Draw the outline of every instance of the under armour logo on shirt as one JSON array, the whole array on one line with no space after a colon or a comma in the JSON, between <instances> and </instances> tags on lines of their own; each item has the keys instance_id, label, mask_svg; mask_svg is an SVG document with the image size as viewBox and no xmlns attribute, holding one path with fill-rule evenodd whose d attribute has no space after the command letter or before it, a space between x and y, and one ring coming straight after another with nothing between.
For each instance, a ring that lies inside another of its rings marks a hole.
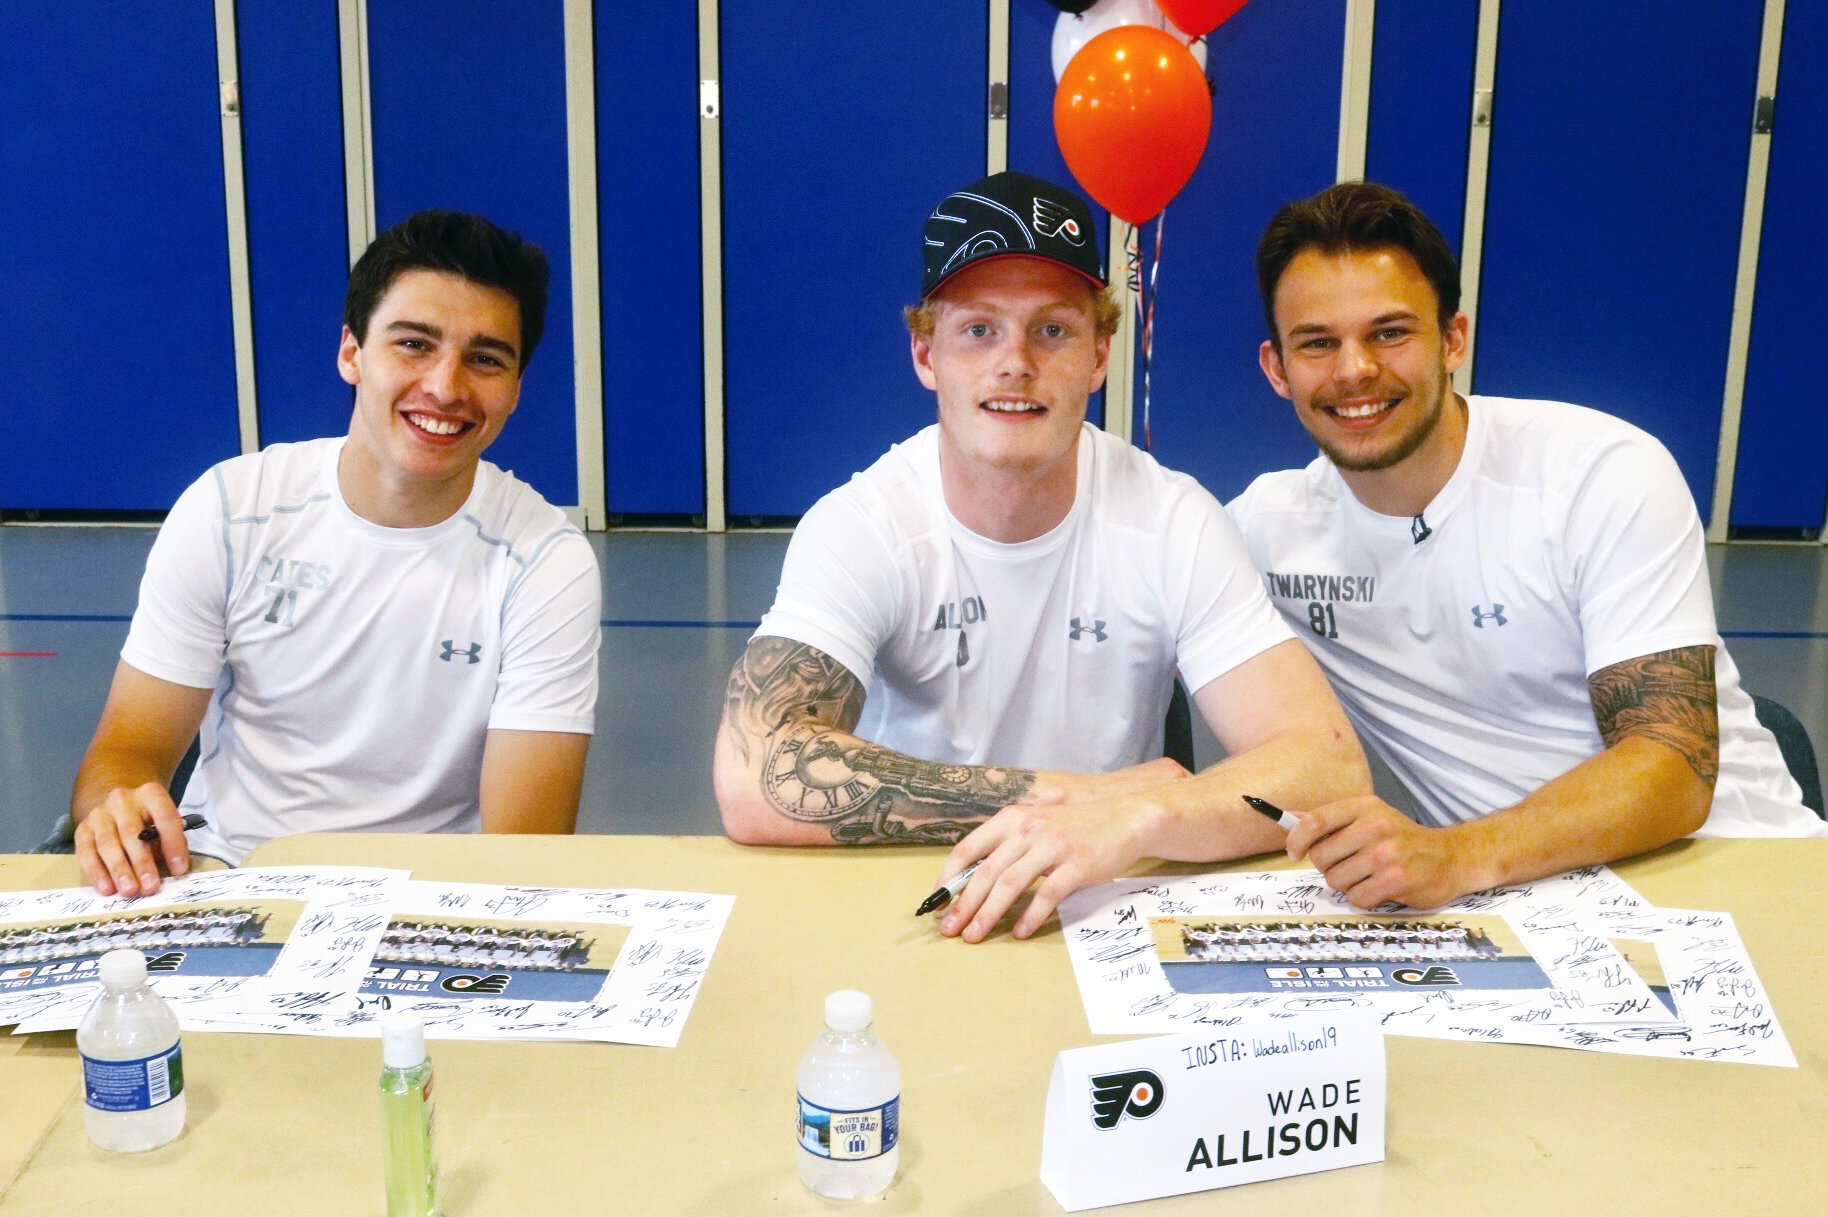
<instances>
[{"instance_id":1,"label":"under armour logo on shirt","mask_svg":"<svg viewBox=\"0 0 1828 1217\"><path fill-rule=\"evenodd\" d=\"M1106 623L1103 619L1096 619L1089 625L1082 622L1081 618L1075 617L1070 621L1070 640L1079 641L1085 635L1089 634L1098 642L1104 641L1108 638L1104 628Z\"/></svg>"},{"instance_id":2,"label":"under armour logo on shirt","mask_svg":"<svg viewBox=\"0 0 1828 1217\"><path fill-rule=\"evenodd\" d=\"M461 656L467 659L468 663L473 665L480 662L481 643L472 643L467 649L461 650L456 648L452 640L443 640L441 644L442 650L440 657L443 661L452 662L456 657Z\"/></svg>"},{"instance_id":3,"label":"under armour logo on shirt","mask_svg":"<svg viewBox=\"0 0 1828 1217\"><path fill-rule=\"evenodd\" d=\"M1479 605L1472 606L1473 623L1476 628L1483 628L1485 621L1490 620L1495 622L1497 626L1503 626L1507 624L1507 620L1504 615L1504 605L1495 603L1490 611L1483 611Z\"/></svg>"}]
</instances>

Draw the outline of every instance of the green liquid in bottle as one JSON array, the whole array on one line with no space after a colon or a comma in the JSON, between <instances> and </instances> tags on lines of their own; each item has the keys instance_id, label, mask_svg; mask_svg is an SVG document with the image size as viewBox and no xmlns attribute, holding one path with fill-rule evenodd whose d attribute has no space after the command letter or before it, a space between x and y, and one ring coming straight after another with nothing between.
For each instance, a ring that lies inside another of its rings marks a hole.
<instances>
[{"instance_id":1,"label":"green liquid in bottle","mask_svg":"<svg viewBox=\"0 0 1828 1217\"><path fill-rule=\"evenodd\" d=\"M431 1063L427 1060L409 1069L384 1068L380 1078L388 1217L440 1217L436 1185L436 1170L432 1144Z\"/></svg>"}]
</instances>

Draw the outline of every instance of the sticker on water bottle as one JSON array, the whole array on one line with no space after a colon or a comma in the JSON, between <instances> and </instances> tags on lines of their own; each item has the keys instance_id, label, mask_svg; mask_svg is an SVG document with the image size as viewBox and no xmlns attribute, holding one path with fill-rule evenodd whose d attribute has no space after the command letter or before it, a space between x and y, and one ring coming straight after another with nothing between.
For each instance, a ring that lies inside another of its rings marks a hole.
<instances>
[{"instance_id":1,"label":"sticker on water bottle","mask_svg":"<svg viewBox=\"0 0 1828 1217\"><path fill-rule=\"evenodd\" d=\"M183 1075L180 1045L175 1044L166 1051L134 1060L102 1060L83 1055L85 1103L94 1109L107 1112L137 1112L160 1106L183 1092Z\"/></svg>"},{"instance_id":2,"label":"sticker on water bottle","mask_svg":"<svg viewBox=\"0 0 1828 1217\"><path fill-rule=\"evenodd\" d=\"M898 1138L899 1096L882 1106L856 1110L829 1109L811 1102L801 1095L799 1099L799 1139L802 1146L815 1155L833 1160L854 1161L878 1157L895 1148Z\"/></svg>"}]
</instances>

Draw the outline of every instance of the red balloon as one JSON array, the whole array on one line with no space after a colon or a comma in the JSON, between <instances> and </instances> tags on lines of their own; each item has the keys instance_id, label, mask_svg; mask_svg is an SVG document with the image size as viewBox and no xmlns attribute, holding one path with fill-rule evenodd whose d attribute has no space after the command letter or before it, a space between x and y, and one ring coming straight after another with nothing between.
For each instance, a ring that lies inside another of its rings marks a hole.
<instances>
[{"instance_id":1,"label":"red balloon","mask_svg":"<svg viewBox=\"0 0 1828 1217\"><path fill-rule=\"evenodd\" d=\"M1057 88L1054 112L1056 135L1065 161L1080 185L1112 214L1138 225L1157 214L1190 178L1204 150L1211 125L1211 97L1204 74L1186 47L1172 35L1157 28L1133 25L1110 29L1090 40L1068 63Z\"/></svg>"},{"instance_id":2,"label":"red balloon","mask_svg":"<svg viewBox=\"0 0 1828 1217\"><path fill-rule=\"evenodd\" d=\"M1199 37L1209 33L1241 9L1246 0L1157 0L1157 5L1175 26L1191 37Z\"/></svg>"}]
</instances>

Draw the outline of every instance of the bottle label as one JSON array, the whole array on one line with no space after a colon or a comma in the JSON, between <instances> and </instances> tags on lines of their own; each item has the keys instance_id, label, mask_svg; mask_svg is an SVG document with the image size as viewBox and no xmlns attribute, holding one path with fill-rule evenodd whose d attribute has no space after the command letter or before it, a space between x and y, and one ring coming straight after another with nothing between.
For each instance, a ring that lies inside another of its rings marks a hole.
<instances>
[{"instance_id":1,"label":"bottle label","mask_svg":"<svg viewBox=\"0 0 1828 1217\"><path fill-rule=\"evenodd\" d=\"M799 1095L799 1143L812 1154L833 1160L852 1161L876 1158L895 1148L898 1141L899 1095L881 1106L856 1110L830 1109L811 1102L803 1095Z\"/></svg>"},{"instance_id":2,"label":"bottle label","mask_svg":"<svg viewBox=\"0 0 1828 1217\"><path fill-rule=\"evenodd\" d=\"M143 1058L131 1060L102 1060L82 1055L85 1101L93 1109L108 1112L138 1112L160 1106L183 1092L183 1074L180 1044L174 1044L168 1050Z\"/></svg>"}]
</instances>

